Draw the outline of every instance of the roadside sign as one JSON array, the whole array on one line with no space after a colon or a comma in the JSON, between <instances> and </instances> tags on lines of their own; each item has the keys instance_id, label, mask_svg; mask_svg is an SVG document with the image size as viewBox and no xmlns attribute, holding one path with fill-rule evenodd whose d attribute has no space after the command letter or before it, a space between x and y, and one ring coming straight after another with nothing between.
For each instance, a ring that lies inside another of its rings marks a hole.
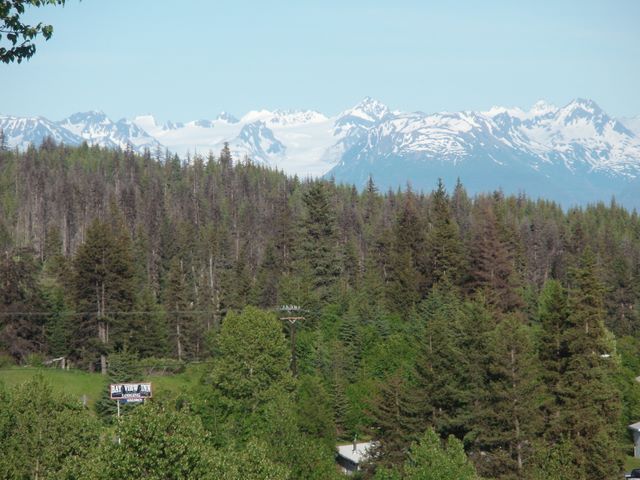
<instances>
[{"instance_id":1,"label":"roadside sign","mask_svg":"<svg viewBox=\"0 0 640 480\"><path fill-rule=\"evenodd\" d=\"M127 402L133 400L141 400L152 397L152 388L151 383L123 383L119 384L110 384L110 398L114 400L126 400Z\"/></svg>"}]
</instances>

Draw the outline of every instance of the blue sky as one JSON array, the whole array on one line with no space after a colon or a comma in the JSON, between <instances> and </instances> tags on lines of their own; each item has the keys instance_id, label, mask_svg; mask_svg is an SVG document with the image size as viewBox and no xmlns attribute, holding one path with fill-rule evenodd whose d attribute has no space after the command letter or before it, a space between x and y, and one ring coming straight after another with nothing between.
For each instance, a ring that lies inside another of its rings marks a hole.
<instances>
[{"instance_id":1,"label":"blue sky","mask_svg":"<svg viewBox=\"0 0 640 480\"><path fill-rule=\"evenodd\" d=\"M152 112L160 121L214 118L221 109L239 115L253 108L312 108L332 115L354 104L368 94L396 109L429 111L480 110L496 105L528 107L540 98L561 105L576 97L592 98L613 116L640 115L640 0L491 1L327 0L322 1L130 0L67 0L67 6L32 9L28 17L54 24L54 35L49 42L39 42L36 55L25 64L0 65L0 114L41 115L57 120L77 111L101 109L114 119Z\"/></svg>"}]
</instances>

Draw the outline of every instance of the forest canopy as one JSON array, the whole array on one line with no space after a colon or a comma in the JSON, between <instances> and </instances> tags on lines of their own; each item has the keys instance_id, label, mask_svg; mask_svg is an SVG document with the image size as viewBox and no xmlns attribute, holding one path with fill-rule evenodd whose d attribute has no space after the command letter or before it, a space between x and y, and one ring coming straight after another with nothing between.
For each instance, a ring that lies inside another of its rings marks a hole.
<instances>
[{"instance_id":1,"label":"forest canopy","mask_svg":"<svg viewBox=\"0 0 640 480\"><path fill-rule=\"evenodd\" d=\"M134 472L139 428L170 432L194 450L184 451L161 435L153 441L176 457L163 468L182 479L198 472L226 472L227 478L327 478L336 474L332 454L336 441L351 441L355 436L375 440L374 458L363 474L372 478L450 478L424 472L453 472L461 478L616 478L632 445L626 426L640 417L638 311L640 288L640 219L614 202L564 210L553 202L493 192L470 198L461 183L447 187L435 178L432 192L378 191L372 178L362 190L328 180L301 180L247 160L233 160L228 151L183 159L164 151L136 153L85 146L71 148L48 141L24 152L0 150L0 353L3 362L21 364L62 356L76 368L102 372L114 381L127 381L149 359L162 359L164 365L203 362L203 373L194 392L132 410L117 428L129 434L121 446L102 441L92 415L85 418L71 402L40 428L55 428L59 418L79 428L87 422L86 436L97 447L75 453L84 460L75 466L63 463L52 445L47 469L65 471L72 478L84 467L86 477ZM13 407L0 414L0 435L18 435L25 408L54 408L44 387L43 396L30 400L24 390L0 392ZM294 328L279 318L278 305L300 305L303 317ZM28 469L17 461L22 447L14 442L12 456L0 454L0 465ZM113 405L97 403L98 418L108 425L113 416ZM294 339L298 371L290 371ZM232 451L239 462L227 464Z\"/></svg>"}]
</instances>

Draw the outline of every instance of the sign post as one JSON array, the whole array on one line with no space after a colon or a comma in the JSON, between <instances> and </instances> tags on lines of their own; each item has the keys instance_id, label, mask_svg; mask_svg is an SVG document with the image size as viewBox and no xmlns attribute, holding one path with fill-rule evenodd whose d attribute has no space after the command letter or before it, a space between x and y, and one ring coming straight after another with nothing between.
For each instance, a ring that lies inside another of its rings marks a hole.
<instances>
[{"instance_id":1,"label":"sign post","mask_svg":"<svg viewBox=\"0 0 640 480\"><path fill-rule=\"evenodd\" d=\"M110 384L110 399L120 401L124 400L128 403L136 403L152 397L152 387L151 383L122 383L118 384Z\"/></svg>"},{"instance_id":2,"label":"sign post","mask_svg":"<svg viewBox=\"0 0 640 480\"><path fill-rule=\"evenodd\" d=\"M144 403L144 399L152 398L152 383L122 383L120 384L110 384L110 399L117 401L117 417L120 418L120 407L121 403Z\"/></svg>"},{"instance_id":3,"label":"sign post","mask_svg":"<svg viewBox=\"0 0 640 480\"><path fill-rule=\"evenodd\" d=\"M294 377L297 376L296 342L296 322L299 320L305 320L305 316L301 316L299 312L303 311L301 307L297 305L282 305L280 310L289 314L279 319L289 321L290 327L291 349L291 357L292 355L291 363L292 373Z\"/></svg>"}]
</instances>

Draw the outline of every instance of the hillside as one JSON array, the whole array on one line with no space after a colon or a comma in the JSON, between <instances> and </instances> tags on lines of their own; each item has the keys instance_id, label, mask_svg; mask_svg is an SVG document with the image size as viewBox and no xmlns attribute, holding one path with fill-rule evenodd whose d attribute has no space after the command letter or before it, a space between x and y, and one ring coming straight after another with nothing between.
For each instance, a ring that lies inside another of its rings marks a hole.
<instances>
[{"instance_id":1,"label":"hillside","mask_svg":"<svg viewBox=\"0 0 640 480\"><path fill-rule=\"evenodd\" d=\"M76 370L70 373L43 371L53 384L51 393L37 382L17 387L28 371L18 366L0 373L12 386L0 389L12 419L51 408L50 422L40 428L59 431L61 418L69 423L67 439L88 432L73 468L109 467L105 462L118 444L105 440L116 427L129 453L148 441L158 448L218 464L201 467L212 474L236 468L223 460L236 457L244 469L256 458L278 478L330 478L337 474L332 457L336 443L370 436L377 444L370 474L374 479L407 465L407 450L440 449L440 438L452 437L451 448L468 474L500 479L519 477L545 478L559 457L573 477L608 479L619 475L632 445L627 426L640 418L639 358L640 218L615 202L565 210L558 203L492 191L470 197L463 183L448 185L435 181L429 193L407 189L381 192L371 179L363 190L326 180L301 180L260 164L234 159L230 149L186 162L176 155L151 155L94 146L67 147L49 140L24 152L0 151L0 352L2 364L27 365L36 359L64 356ZM153 379L159 396L147 406L128 411L119 425L111 426L114 402L96 400L102 378L117 382L140 380L139 368L158 359L171 363L202 362L202 370ZM55 399L66 386L75 397L87 393L95 406L91 411ZM29 436L18 421L4 424L17 452Z\"/></svg>"},{"instance_id":2,"label":"hillside","mask_svg":"<svg viewBox=\"0 0 640 480\"><path fill-rule=\"evenodd\" d=\"M46 382L50 384L55 394L67 395L79 401L83 401L85 396L88 407L93 408L97 399L105 392L108 384L108 379L98 373L91 373L80 370L74 370L64 371L60 369L24 366L22 367L0 368L0 382L10 388L17 386L30 381L35 377L42 376ZM197 368L189 368L183 373L171 375L143 375L136 381L152 383L154 397L159 400L168 399L190 390L198 384L201 374Z\"/></svg>"}]
</instances>

